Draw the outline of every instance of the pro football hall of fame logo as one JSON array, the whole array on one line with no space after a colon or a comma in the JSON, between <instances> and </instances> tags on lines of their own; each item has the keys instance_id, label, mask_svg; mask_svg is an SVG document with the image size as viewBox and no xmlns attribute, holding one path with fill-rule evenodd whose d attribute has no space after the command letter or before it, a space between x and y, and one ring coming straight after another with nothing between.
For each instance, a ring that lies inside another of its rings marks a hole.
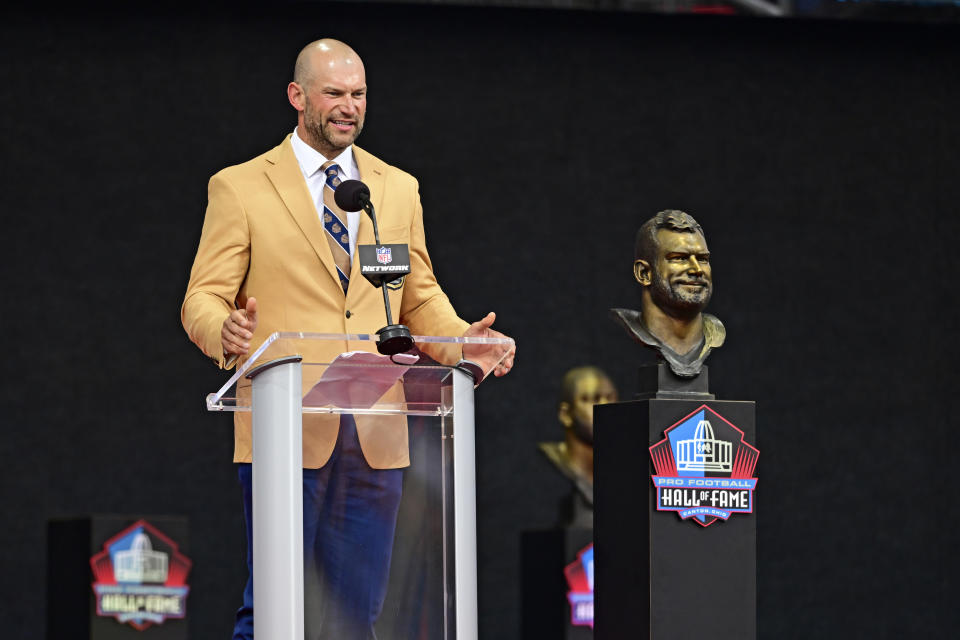
<instances>
[{"instance_id":1,"label":"pro football hall of fame logo","mask_svg":"<svg viewBox=\"0 0 960 640\"><path fill-rule=\"evenodd\" d=\"M565 567L564 573L569 587L568 600L571 610L571 625L594 627L594 546L590 544L578 553L577 560Z\"/></svg>"},{"instance_id":2,"label":"pro football hall of fame logo","mask_svg":"<svg viewBox=\"0 0 960 640\"><path fill-rule=\"evenodd\" d=\"M184 618L186 611L186 600L189 590L186 580L193 563L178 550L177 544L146 521L139 520L105 542L102 551L93 556L90 561L95 580L92 585L96 599L97 615L116 618L120 623L127 623L140 631L153 624L161 624L168 618Z\"/></svg>"},{"instance_id":3,"label":"pro football hall of fame logo","mask_svg":"<svg viewBox=\"0 0 960 640\"><path fill-rule=\"evenodd\" d=\"M656 491L657 511L675 511L683 519L691 518L705 528L720 519L727 520L735 513L753 513L753 493L757 483L754 471L759 455L759 450L744 440L744 433L728 420L706 405L702 406L664 431L664 438L649 448L656 473L651 477Z\"/></svg>"}]
</instances>

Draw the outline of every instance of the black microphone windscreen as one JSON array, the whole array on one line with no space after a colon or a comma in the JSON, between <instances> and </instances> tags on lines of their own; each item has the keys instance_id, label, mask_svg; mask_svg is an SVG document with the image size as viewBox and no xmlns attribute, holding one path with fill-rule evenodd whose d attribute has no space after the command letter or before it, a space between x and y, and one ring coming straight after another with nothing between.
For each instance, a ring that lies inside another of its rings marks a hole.
<instances>
[{"instance_id":1,"label":"black microphone windscreen","mask_svg":"<svg viewBox=\"0 0 960 640\"><path fill-rule=\"evenodd\" d=\"M370 196L369 188L362 182L358 180L345 180L336 189L334 193L336 204L344 211L351 212L360 210L366 202L369 202Z\"/></svg>"}]
</instances>

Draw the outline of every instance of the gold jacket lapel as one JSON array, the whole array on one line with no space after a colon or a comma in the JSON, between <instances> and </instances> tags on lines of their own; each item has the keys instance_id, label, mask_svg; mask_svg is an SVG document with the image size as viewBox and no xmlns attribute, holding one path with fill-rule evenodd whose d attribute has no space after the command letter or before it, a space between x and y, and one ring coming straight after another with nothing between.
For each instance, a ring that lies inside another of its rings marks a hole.
<instances>
[{"instance_id":1,"label":"gold jacket lapel","mask_svg":"<svg viewBox=\"0 0 960 640\"><path fill-rule=\"evenodd\" d=\"M339 284L335 263L316 207L308 190L288 136L280 146L275 149L275 153L267 158L269 165L266 171L268 177L276 189L281 199L332 278Z\"/></svg>"},{"instance_id":2,"label":"gold jacket lapel","mask_svg":"<svg viewBox=\"0 0 960 640\"><path fill-rule=\"evenodd\" d=\"M360 175L360 180L364 182L370 190L372 202L377 213L381 212L384 199L386 172L386 165L381 161L362 149L354 145L354 155ZM371 234L370 243L375 242ZM363 218L368 218L365 212ZM372 235L372 225L370 229Z\"/></svg>"},{"instance_id":3,"label":"gold jacket lapel","mask_svg":"<svg viewBox=\"0 0 960 640\"><path fill-rule=\"evenodd\" d=\"M360 175L360 180L365 183L370 190L372 202L376 213L381 211L384 195L385 170L380 161L354 144L354 155ZM366 211L361 211L358 230L357 245L365 244L370 245L375 243L375 238L372 221ZM353 257L348 293L354 291L354 282L366 287L371 286L362 275L360 269L358 255L356 251Z\"/></svg>"}]
</instances>

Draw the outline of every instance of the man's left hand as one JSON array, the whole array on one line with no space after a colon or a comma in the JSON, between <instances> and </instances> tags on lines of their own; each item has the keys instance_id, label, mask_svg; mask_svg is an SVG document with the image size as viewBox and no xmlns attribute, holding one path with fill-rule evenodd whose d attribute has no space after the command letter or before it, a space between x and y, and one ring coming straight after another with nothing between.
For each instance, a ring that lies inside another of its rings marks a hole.
<instances>
[{"instance_id":1,"label":"man's left hand","mask_svg":"<svg viewBox=\"0 0 960 640\"><path fill-rule=\"evenodd\" d=\"M483 369L484 377L492 372L495 376L500 377L509 373L515 362L516 345L476 344L464 344L463 349L463 358L476 363ZM495 312L490 312L482 319L474 323L464 332L463 337L497 338L508 338L504 334L491 328L496 318Z\"/></svg>"}]
</instances>

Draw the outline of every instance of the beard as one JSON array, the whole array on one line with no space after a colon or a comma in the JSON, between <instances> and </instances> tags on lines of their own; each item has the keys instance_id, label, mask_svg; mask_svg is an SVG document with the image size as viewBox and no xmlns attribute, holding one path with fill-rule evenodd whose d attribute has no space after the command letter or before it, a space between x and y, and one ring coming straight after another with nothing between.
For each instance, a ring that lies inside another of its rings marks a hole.
<instances>
[{"instance_id":1,"label":"beard","mask_svg":"<svg viewBox=\"0 0 960 640\"><path fill-rule=\"evenodd\" d=\"M573 425L573 431L578 440L590 445L593 446L593 425L584 423L583 421L575 419Z\"/></svg>"},{"instance_id":2,"label":"beard","mask_svg":"<svg viewBox=\"0 0 960 640\"><path fill-rule=\"evenodd\" d=\"M593 445L593 425L587 425L576 422L573 426L573 432L574 434L580 442L584 442L592 447Z\"/></svg>"},{"instance_id":3,"label":"beard","mask_svg":"<svg viewBox=\"0 0 960 640\"><path fill-rule=\"evenodd\" d=\"M304 127L311 138L324 149L341 151L354 142L363 128L364 120L361 116L354 117L355 125L353 132L345 133L337 130L329 120L324 122L321 115L312 112L309 100L307 100L304 115Z\"/></svg>"},{"instance_id":4,"label":"beard","mask_svg":"<svg viewBox=\"0 0 960 640\"><path fill-rule=\"evenodd\" d=\"M662 274L657 274L651 285L651 296L655 304L669 315L685 317L693 316L703 311L709 302L712 294L712 284L708 279L685 276L671 283ZM704 285L693 289L684 288L682 284L698 284Z\"/></svg>"}]
</instances>

